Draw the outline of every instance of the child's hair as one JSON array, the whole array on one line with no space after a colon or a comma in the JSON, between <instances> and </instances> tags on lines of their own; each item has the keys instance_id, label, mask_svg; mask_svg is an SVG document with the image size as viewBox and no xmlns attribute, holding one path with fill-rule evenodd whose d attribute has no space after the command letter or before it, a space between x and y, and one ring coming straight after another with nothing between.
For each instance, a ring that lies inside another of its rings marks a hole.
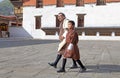
<instances>
[{"instance_id":1,"label":"child's hair","mask_svg":"<svg viewBox=\"0 0 120 78\"><path fill-rule=\"evenodd\" d=\"M74 26L75 26L75 22L71 20L68 22L70 23Z\"/></svg>"}]
</instances>

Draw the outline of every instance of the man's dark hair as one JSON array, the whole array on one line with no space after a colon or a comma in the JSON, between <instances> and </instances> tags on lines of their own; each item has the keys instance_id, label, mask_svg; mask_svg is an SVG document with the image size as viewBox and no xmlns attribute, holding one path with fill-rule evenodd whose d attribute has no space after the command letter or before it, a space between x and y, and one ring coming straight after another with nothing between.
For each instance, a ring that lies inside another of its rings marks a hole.
<instances>
[{"instance_id":1,"label":"man's dark hair","mask_svg":"<svg viewBox=\"0 0 120 78\"><path fill-rule=\"evenodd\" d=\"M59 14L63 15L62 16L66 17L64 13L60 12Z\"/></svg>"},{"instance_id":2,"label":"man's dark hair","mask_svg":"<svg viewBox=\"0 0 120 78\"><path fill-rule=\"evenodd\" d=\"M75 22L71 20L68 22L70 23L74 26L75 26Z\"/></svg>"}]
</instances>

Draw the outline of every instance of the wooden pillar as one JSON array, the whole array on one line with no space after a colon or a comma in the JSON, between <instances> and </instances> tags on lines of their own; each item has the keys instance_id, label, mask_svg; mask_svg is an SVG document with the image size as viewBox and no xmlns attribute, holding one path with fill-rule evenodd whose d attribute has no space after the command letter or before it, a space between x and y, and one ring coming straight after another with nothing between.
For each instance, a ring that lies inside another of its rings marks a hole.
<instances>
[{"instance_id":1,"label":"wooden pillar","mask_svg":"<svg viewBox=\"0 0 120 78\"><path fill-rule=\"evenodd\" d=\"M60 7L64 7L64 0L57 0L57 5L55 6Z\"/></svg>"},{"instance_id":2,"label":"wooden pillar","mask_svg":"<svg viewBox=\"0 0 120 78\"><path fill-rule=\"evenodd\" d=\"M19 21L17 15L16 18L16 25L18 28L19 24L18 26Z\"/></svg>"},{"instance_id":3,"label":"wooden pillar","mask_svg":"<svg viewBox=\"0 0 120 78\"><path fill-rule=\"evenodd\" d=\"M84 6L84 0L76 0L76 6Z\"/></svg>"},{"instance_id":4,"label":"wooden pillar","mask_svg":"<svg viewBox=\"0 0 120 78\"><path fill-rule=\"evenodd\" d=\"M79 27L84 27L84 18L85 14L77 14L78 18L77 21L78 19L78 24L77 22L78 26Z\"/></svg>"}]
</instances>

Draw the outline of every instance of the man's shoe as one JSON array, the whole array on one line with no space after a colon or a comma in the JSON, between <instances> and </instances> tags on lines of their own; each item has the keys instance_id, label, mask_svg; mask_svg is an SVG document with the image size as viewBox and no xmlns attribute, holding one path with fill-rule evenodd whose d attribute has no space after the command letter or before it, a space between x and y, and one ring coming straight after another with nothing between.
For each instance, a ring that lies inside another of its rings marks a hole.
<instances>
[{"instance_id":1,"label":"man's shoe","mask_svg":"<svg viewBox=\"0 0 120 78\"><path fill-rule=\"evenodd\" d=\"M60 73L65 72L65 70L63 69L61 69L56 72Z\"/></svg>"},{"instance_id":2,"label":"man's shoe","mask_svg":"<svg viewBox=\"0 0 120 78\"><path fill-rule=\"evenodd\" d=\"M78 66L76 65L72 65L74 66L70 67L70 69L78 68Z\"/></svg>"},{"instance_id":3,"label":"man's shoe","mask_svg":"<svg viewBox=\"0 0 120 78\"><path fill-rule=\"evenodd\" d=\"M53 68L57 68L57 66L53 63L48 63L49 65L55 67Z\"/></svg>"},{"instance_id":4,"label":"man's shoe","mask_svg":"<svg viewBox=\"0 0 120 78\"><path fill-rule=\"evenodd\" d=\"M86 68L83 68L79 71L82 73L86 71Z\"/></svg>"}]
</instances>

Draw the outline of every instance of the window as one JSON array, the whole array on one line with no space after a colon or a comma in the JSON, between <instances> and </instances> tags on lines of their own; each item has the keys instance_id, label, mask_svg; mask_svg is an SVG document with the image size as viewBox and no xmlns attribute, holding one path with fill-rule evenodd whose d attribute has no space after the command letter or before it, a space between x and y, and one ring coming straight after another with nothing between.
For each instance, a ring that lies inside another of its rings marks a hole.
<instances>
[{"instance_id":1,"label":"window","mask_svg":"<svg viewBox=\"0 0 120 78\"><path fill-rule=\"evenodd\" d=\"M8 25L4 23L1 23L0 26L1 31L8 31Z\"/></svg>"},{"instance_id":2,"label":"window","mask_svg":"<svg viewBox=\"0 0 120 78\"><path fill-rule=\"evenodd\" d=\"M77 14L78 18L78 27L84 27L84 18L85 14Z\"/></svg>"},{"instance_id":3,"label":"window","mask_svg":"<svg viewBox=\"0 0 120 78\"><path fill-rule=\"evenodd\" d=\"M60 21L59 23L58 16L59 15L55 15L56 19L56 27L59 27Z\"/></svg>"},{"instance_id":4,"label":"window","mask_svg":"<svg viewBox=\"0 0 120 78\"><path fill-rule=\"evenodd\" d=\"M43 6L43 0L36 0L36 8L42 8Z\"/></svg>"},{"instance_id":5,"label":"window","mask_svg":"<svg viewBox=\"0 0 120 78\"><path fill-rule=\"evenodd\" d=\"M19 7L14 7L14 13L17 14L22 14L23 12L23 7L17 6Z\"/></svg>"},{"instance_id":6,"label":"window","mask_svg":"<svg viewBox=\"0 0 120 78\"><path fill-rule=\"evenodd\" d=\"M106 5L106 0L97 0L97 4L95 5Z\"/></svg>"},{"instance_id":7,"label":"window","mask_svg":"<svg viewBox=\"0 0 120 78\"><path fill-rule=\"evenodd\" d=\"M35 16L35 29L40 29L41 27L41 16Z\"/></svg>"},{"instance_id":8,"label":"window","mask_svg":"<svg viewBox=\"0 0 120 78\"><path fill-rule=\"evenodd\" d=\"M84 6L84 0L76 0L76 6Z\"/></svg>"},{"instance_id":9,"label":"window","mask_svg":"<svg viewBox=\"0 0 120 78\"><path fill-rule=\"evenodd\" d=\"M60 7L64 7L64 0L57 0L57 5L55 6Z\"/></svg>"}]
</instances>

